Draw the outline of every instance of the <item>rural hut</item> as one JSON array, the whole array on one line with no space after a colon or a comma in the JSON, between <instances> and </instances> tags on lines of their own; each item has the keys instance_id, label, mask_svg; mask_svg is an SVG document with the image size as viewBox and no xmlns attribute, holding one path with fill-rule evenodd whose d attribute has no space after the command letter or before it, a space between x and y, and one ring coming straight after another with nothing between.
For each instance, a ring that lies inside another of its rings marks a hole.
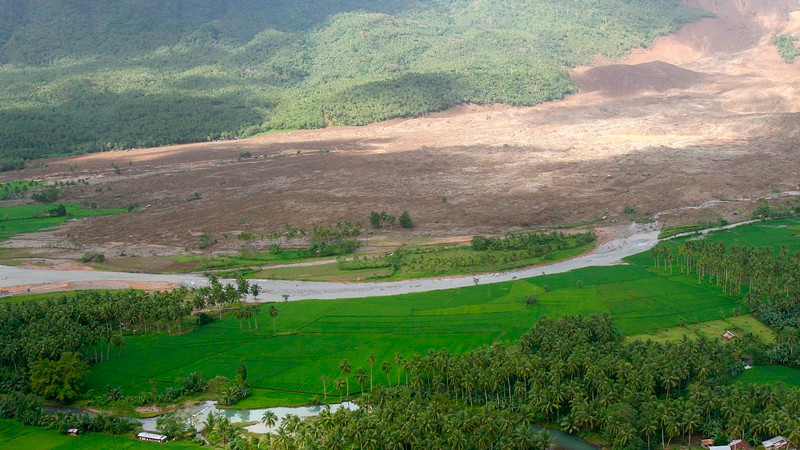
<instances>
[{"instance_id":1,"label":"rural hut","mask_svg":"<svg viewBox=\"0 0 800 450\"><path fill-rule=\"evenodd\" d=\"M791 444L784 436L778 436L771 439L762 442L762 444L766 450L777 450L788 449L792 448Z\"/></svg>"},{"instance_id":2,"label":"rural hut","mask_svg":"<svg viewBox=\"0 0 800 450\"><path fill-rule=\"evenodd\" d=\"M159 443L165 443L167 440L167 436L155 433L147 432L140 432L137 436L138 439L143 441Z\"/></svg>"},{"instance_id":3,"label":"rural hut","mask_svg":"<svg viewBox=\"0 0 800 450\"><path fill-rule=\"evenodd\" d=\"M726 330L723 334L722 336L725 341L730 341L737 338L739 337L734 333L728 330Z\"/></svg>"}]
</instances>

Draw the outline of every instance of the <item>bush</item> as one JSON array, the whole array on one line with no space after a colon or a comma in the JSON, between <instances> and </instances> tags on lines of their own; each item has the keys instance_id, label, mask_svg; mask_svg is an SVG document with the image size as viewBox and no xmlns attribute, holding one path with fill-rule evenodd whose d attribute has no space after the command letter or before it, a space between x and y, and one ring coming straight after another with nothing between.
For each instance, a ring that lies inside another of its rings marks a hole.
<instances>
[{"instance_id":1,"label":"bush","mask_svg":"<svg viewBox=\"0 0 800 450\"><path fill-rule=\"evenodd\" d=\"M87 252L78 260L83 263L87 263L94 262L101 263L106 261L105 255L99 252Z\"/></svg>"},{"instance_id":2,"label":"bush","mask_svg":"<svg viewBox=\"0 0 800 450\"><path fill-rule=\"evenodd\" d=\"M773 45L775 45L780 55L786 62L791 63L800 55L800 49L795 42L799 39L789 34L783 34L775 37L772 41Z\"/></svg>"},{"instance_id":3,"label":"bush","mask_svg":"<svg viewBox=\"0 0 800 450\"><path fill-rule=\"evenodd\" d=\"M404 228L409 229L413 228L414 225L412 221L408 212L407 211L403 211L401 215L399 220L399 224Z\"/></svg>"},{"instance_id":4,"label":"bush","mask_svg":"<svg viewBox=\"0 0 800 450\"><path fill-rule=\"evenodd\" d=\"M36 193L32 194L31 199L35 201L47 204L48 203L52 203L58 200L59 196L58 192L55 187L51 187Z\"/></svg>"},{"instance_id":5,"label":"bush","mask_svg":"<svg viewBox=\"0 0 800 450\"><path fill-rule=\"evenodd\" d=\"M209 247L217 243L217 238L212 235L208 233L205 233L200 236L200 240L198 246L200 249L204 249Z\"/></svg>"},{"instance_id":6,"label":"bush","mask_svg":"<svg viewBox=\"0 0 800 450\"><path fill-rule=\"evenodd\" d=\"M51 217L63 217L67 216L67 212L66 208L63 204L59 204L58 206L49 210L48 211L48 215Z\"/></svg>"}]
</instances>

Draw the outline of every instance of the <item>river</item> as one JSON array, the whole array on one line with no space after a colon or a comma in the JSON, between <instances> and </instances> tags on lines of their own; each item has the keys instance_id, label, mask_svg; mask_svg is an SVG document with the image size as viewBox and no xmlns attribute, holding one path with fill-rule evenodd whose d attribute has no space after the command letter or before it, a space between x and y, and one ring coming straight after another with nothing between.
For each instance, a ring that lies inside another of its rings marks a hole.
<instances>
[{"instance_id":1,"label":"river","mask_svg":"<svg viewBox=\"0 0 800 450\"><path fill-rule=\"evenodd\" d=\"M655 224L631 224L628 237L613 240L599 246L591 252L571 259L540 266L504 272L391 282L351 283L250 279L250 284L258 284L261 292L257 299L262 302L281 301L284 295L288 295L288 300L357 298L406 294L471 286L475 284L495 283L548 274L561 273L585 267L619 264L623 258L651 249L658 241L659 227ZM190 287L207 285L208 279L197 274L155 274L76 270L56 270L25 268L0 265L0 289L23 285L57 285L65 283L114 281L129 282L166 282L183 284Z\"/></svg>"}]
</instances>

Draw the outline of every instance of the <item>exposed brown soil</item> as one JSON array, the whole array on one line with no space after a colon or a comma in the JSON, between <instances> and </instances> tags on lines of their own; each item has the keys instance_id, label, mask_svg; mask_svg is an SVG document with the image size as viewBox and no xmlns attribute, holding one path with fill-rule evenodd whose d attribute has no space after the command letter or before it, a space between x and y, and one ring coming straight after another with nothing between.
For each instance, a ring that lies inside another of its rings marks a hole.
<instances>
[{"instance_id":1,"label":"exposed brown soil","mask_svg":"<svg viewBox=\"0 0 800 450\"><path fill-rule=\"evenodd\" d=\"M88 178L92 186L72 189L65 200L97 202L101 206L137 203L148 207L129 214L72 222L60 234L94 247L115 243L117 249L146 244L167 253L195 247L202 232L218 233L222 245L240 246L233 238L238 231L263 233L282 228L287 222L301 227L344 219L368 222L369 211L409 212L417 225L414 235L439 237L568 223L589 219L605 210L613 218L628 204L640 211L656 212L716 199L753 198L799 187L800 109L800 64L785 64L769 41L776 30L797 33L800 25L800 0L692 0L687 2L716 13L716 17L698 21L615 64L577 68L571 73L583 91L564 100L529 108L463 106L421 118L399 119L367 126L267 134L253 139L105 153L46 161L48 167L25 170L23 177L57 180ZM239 154L247 150L254 158L239 160ZM2 176L7 179L20 178L17 173ZM119 165L121 173L116 175L111 164Z\"/></svg>"},{"instance_id":2,"label":"exposed brown soil","mask_svg":"<svg viewBox=\"0 0 800 450\"><path fill-rule=\"evenodd\" d=\"M105 290L136 289L152 291L163 291L173 289L177 287L178 283L162 282L149 282L119 281L109 280L107 281L85 281L55 284L49 284L45 283L39 284L18 285L3 289L2 296L15 296L82 290Z\"/></svg>"}]
</instances>

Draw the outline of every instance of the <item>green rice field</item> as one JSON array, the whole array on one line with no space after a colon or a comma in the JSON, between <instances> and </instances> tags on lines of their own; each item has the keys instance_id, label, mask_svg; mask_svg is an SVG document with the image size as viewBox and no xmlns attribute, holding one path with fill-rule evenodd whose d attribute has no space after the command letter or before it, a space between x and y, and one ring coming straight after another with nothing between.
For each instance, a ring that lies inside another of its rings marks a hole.
<instances>
[{"instance_id":1,"label":"green rice field","mask_svg":"<svg viewBox=\"0 0 800 450\"><path fill-rule=\"evenodd\" d=\"M709 233L705 239L709 241L724 243L728 246L733 245L755 247L772 247L778 249L785 246L791 251L800 251L800 218L786 219L767 221L746 225L719 232Z\"/></svg>"},{"instance_id":2,"label":"green rice field","mask_svg":"<svg viewBox=\"0 0 800 450\"><path fill-rule=\"evenodd\" d=\"M729 318L668 328L653 333L643 334L632 336L633 340L643 340L648 339L660 342L679 340L685 336L689 338L698 338L702 336L709 339L719 339L725 331L729 330L738 335L742 335L742 333L752 333L767 343L773 343L775 340L775 336L772 330L752 316L748 314Z\"/></svg>"},{"instance_id":3,"label":"green rice field","mask_svg":"<svg viewBox=\"0 0 800 450\"><path fill-rule=\"evenodd\" d=\"M110 215L125 212L125 209L94 210L84 208L76 204L64 204L69 215L58 217L43 217L50 210L55 208L58 204L40 204L38 205L31 205L4 207L0 207L0 242L7 240L18 234L35 232L54 227L72 218L84 218L94 216Z\"/></svg>"},{"instance_id":4,"label":"green rice field","mask_svg":"<svg viewBox=\"0 0 800 450\"><path fill-rule=\"evenodd\" d=\"M274 336L266 305L260 310L258 330L232 318L225 318L180 336L156 335L128 338L122 356L94 366L86 380L88 389L102 389L105 385L119 386L131 394L150 389L152 380L156 386L163 387L194 370L208 376L220 374L233 378L238 363L246 364L254 395L239 406L248 407L307 403L312 397L323 395L321 375L328 377L327 395L337 396L331 381L339 376L338 363L347 357L355 370L361 366L369 371L368 356L373 353L377 361L374 371L375 382L387 383L386 375L379 369L383 360L392 363L391 380L396 378L394 355L399 352L405 356L445 348L458 354L498 340L509 341L520 337L541 317L574 314L609 313L623 333L631 335L654 332L690 321L706 322L734 315L739 306L713 286L698 285L694 277L664 274L644 267L620 265L577 270L569 273L539 277L533 279L408 295L332 301L305 301L274 304L279 309ZM528 295L538 295L538 303L529 306L522 300ZM360 389L351 374L351 392Z\"/></svg>"},{"instance_id":5,"label":"green rice field","mask_svg":"<svg viewBox=\"0 0 800 450\"><path fill-rule=\"evenodd\" d=\"M13 420L0 419L0 448L9 449L25 449L48 450L52 449L65 450L74 450L137 449L148 449L167 448L172 449L197 448L193 445L185 442L172 442L165 444L146 443L129 436L115 436L97 433L92 433L80 436L70 436L62 434L56 431L27 426Z\"/></svg>"},{"instance_id":6,"label":"green rice field","mask_svg":"<svg viewBox=\"0 0 800 450\"><path fill-rule=\"evenodd\" d=\"M735 382L743 384L748 384L763 385L781 382L788 386L800 387L800 369L782 366L757 366L746 371L736 378Z\"/></svg>"}]
</instances>

